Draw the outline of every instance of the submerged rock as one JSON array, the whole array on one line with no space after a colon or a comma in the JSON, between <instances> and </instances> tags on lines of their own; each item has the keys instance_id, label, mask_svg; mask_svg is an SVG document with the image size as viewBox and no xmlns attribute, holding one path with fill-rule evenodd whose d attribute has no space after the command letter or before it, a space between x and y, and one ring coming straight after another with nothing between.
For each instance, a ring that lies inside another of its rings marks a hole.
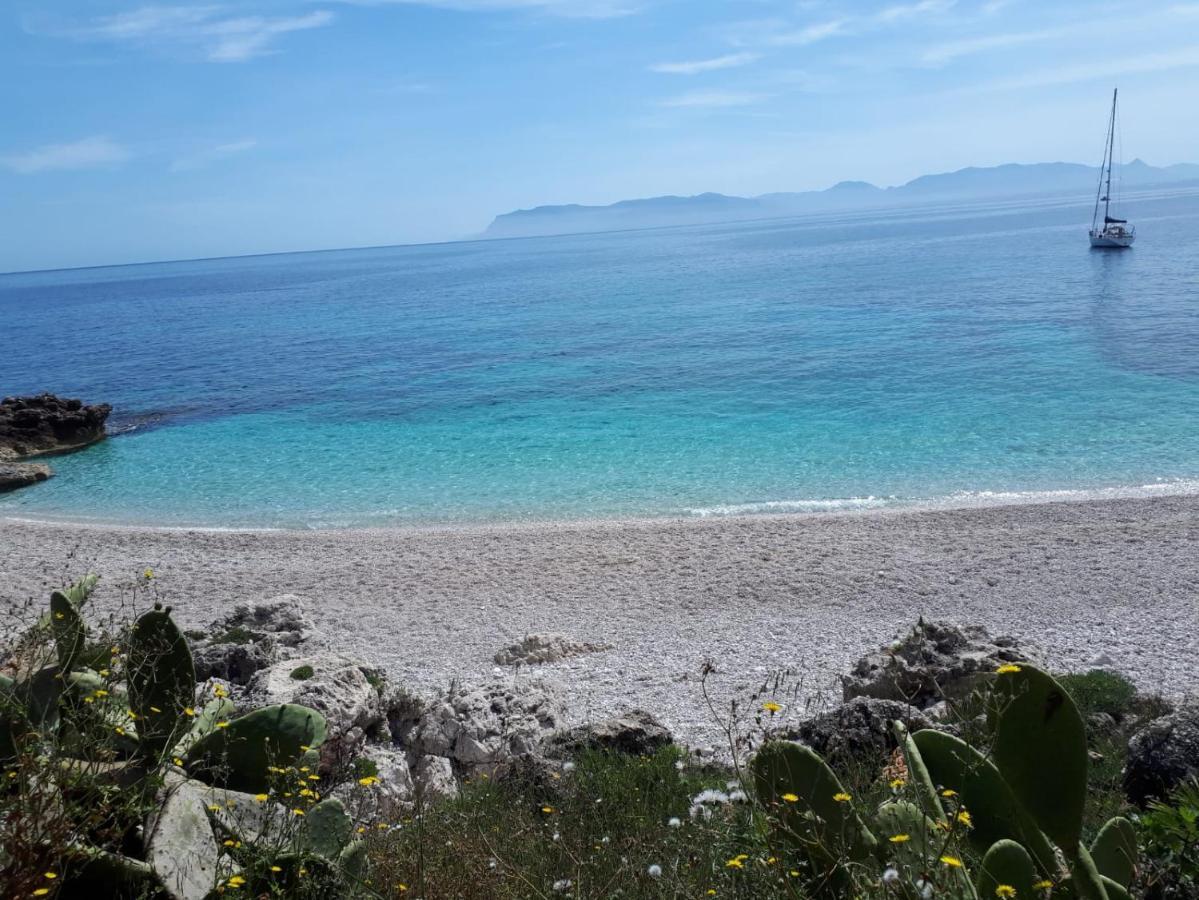
<instances>
[{"instance_id":1,"label":"submerged rock","mask_svg":"<svg viewBox=\"0 0 1199 900\"><path fill-rule=\"evenodd\" d=\"M37 463L0 462L0 493L10 491L29 486L52 476L52 471L48 465Z\"/></svg>"},{"instance_id":2,"label":"submerged rock","mask_svg":"<svg viewBox=\"0 0 1199 900\"><path fill-rule=\"evenodd\" d=\"M37 396L7 397L0 401L0 458L14 459L37 454L63 451L85 446L105 437L105 423L111 410L110 404L86 405L79 399L60 398L52 394L46 393Z\"/></svg>"},{"instance_id":3,"label":"submerged rock","mask_svg":"<svg viewBox=\"0 0 1199 900\"><path fill-rule=\"evenodd\" d=\"M844 700L849 701L857 696L899 701L924 710L944 699L963 697L976 687L984 676L1005 663L1037 661L1011 637L990 638L986 629L980 626L959 627L948 623L921 621L907 634L881 650L865 655L842 680Z\"/></svg>"}]
</instances>

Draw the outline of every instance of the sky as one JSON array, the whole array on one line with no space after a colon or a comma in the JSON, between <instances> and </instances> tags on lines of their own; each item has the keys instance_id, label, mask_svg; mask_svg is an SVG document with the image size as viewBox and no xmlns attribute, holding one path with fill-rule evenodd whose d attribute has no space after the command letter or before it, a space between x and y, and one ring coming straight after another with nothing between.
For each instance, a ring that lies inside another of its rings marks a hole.
<instances>
[{"instance_id":1,"label":"sky","mask_svg":"<svg viewBox=\"0 0 1199 900\"><path fill-rule=\"evenodd\" d=\"M846 178L893 186L925 173L1009 162L1069 161L1099 164L1111 88L1120 84L1123 155L1158 165L1199 161L1199 2L1174 0L641 0L249 0L169 3L111 0L3 0L0 17L0 271L461 239L480 233L495 214L547 203L608 203L627 198L712 191L740 195L823 188Z\"/></svg>"}]
</instances>

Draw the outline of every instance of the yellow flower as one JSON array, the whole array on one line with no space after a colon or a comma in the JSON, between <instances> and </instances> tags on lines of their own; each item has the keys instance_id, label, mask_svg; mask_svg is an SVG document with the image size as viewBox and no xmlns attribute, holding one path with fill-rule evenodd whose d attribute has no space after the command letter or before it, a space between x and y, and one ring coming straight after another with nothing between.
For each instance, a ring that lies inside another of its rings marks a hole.
<instances>
[{"instance_id":1,"label":"yellow flower","mask_svg":"<svg viewBox=\"0 0 1199 900\"><path fill-rule=\"evenodd\" d=\"M954 868L960 868L963 864L961 860L952 856L946 855L940 857L940 862L949 867Z\"/></svg>"},{"instance_id":2,"label":"yellow flower","mask_svg":"<svg viewBox=\"0 0 1199 900\"><path fill-rule=\"evenodd\" d=\"M238 888L242 886L246 883L244 878L238 874L230 878L228 882L229 887Z\"/></svg>"},{"instance_id":3,"label":"yellow flower","mask_svg":"<svg viewBox=\"0 0 1199 900\"><path fill-rule=\"evenodd\" d=\"M897 790L903 787L906 783L904 779L900 778L895 778L890 781L890 786L893 790Z\"/></svg>"},{"instance_id":4,"label":"yellow flower","mask_svg":"<svg viewBox=\"0 0 1199 900\"><path fill-rule=\"evenodd\" d=\"M193 717L196 715L194 708L190 707L186 707L183 711L186 716Z\"/></svg>"},{"instance_id":5,"label":"yellow flower","mask_svg":"<svg viewBox=\"0 0 1199 900\"><path fill-rule=\"evenodd\" d=\"M122 727L118 726L114 729L117 734L122 736L125 735L125 731Z\"/></svg>"},{"instance_id":6,"label":"yellow flower","mask_svg":"<svg viewBox=\"0 0 1199 900\"><path fill-rule=\"evenodd\" d=\"M292 811L293 814L297 816L304 816L305 814L303 810L295 807Z\"/></svg>"},{"instance_id":7,"label":"yellow flower","mask_svg":"<svg viewBox=\"0 0 1199 900\"><path fill-rule=\"evenodd\" d=\"M358 782L360 785L368 787L378 783L379 781L378 777L374 776L365 776L367 777L360 778Z\"/></svg>"},{"instance_id":8,"label":"yellow flower","mask_svg":"<svg viewBox=\"0 0 1199 900\"><path fill-rule=\"evenodd\" d=\"M798 802L799 798L796 794L792 793L786 793L782 795L781 799L789 803L794 803Z\"/></svg>"},{"instance_id":9,"label":"yellow flower","mask_svg":"<svg viewBox=\"0 0 1199 900\"><path fill-rule=\"evenodd\" d=\"M397 883L396 888L399 892L406 892L408 889L405 883Z\"/></svg>"},{"instance_id":10,"label":"yellow flower","mask_svg":"<svg viewBox=\"0 0 1199 900\"><path fill-rule=\"evenodd\" d=\"M941 797L951 798L957 796L958 792L952 789L946 789L941 791Z\"/></svg>"},{"instance_id":11,"label":"yellow flower","mask_svg":"<svg viewBox=\"0 0 1199 900\"><path fill-rule=\"evenodd\" d=\"M973 828L972 816L968 811L964 809L959 811L956 817L958 822L967 828Z\"/></svg>"},{"instance_id":12,"label":"yellow flower","mask_svg":"<svg viewBox=\"0 0 1199 900\"><path fill-rule=\"evenodd\" d=\"M34 890L32 895L36 897L39 896L46 896L49 892L49 888L39 888Z\"/></svg>"},{"instance_id":13,"label":"yellow flower","mask_svg":"<svg viewBox=\"0 0 1199 900\"><path fill-rule=\"evenodd\" d=\"M834 793L833 798L835 802L847 802L851 801L852 797L849 793L839 792L835 794Z\"/></svg>"},{"instance_id":14,"label":"yellow flower","mask_svg":"<svg viewBox=\"0 0 1199 900\"><path fill-rule=\"evenodd\" d=\"M995 895L1003 900L1008 900L1016 895L1017 891L1013 886L1005 884L998 884L995 889Z\"/></svg>"},{"instance_id":15,"label":"yellow flower","mask_svg":"<svg viewBox=\"0 0 1199 900\"><path fill-rule=\"evenodd\" d=\"M234 847L234 841L231 839L227 839L223 842L223 846L230 847Z\"/></svg>"},{"instance_id":16,"label":"yellow flower","mask_svg":"<svg viewBox=\"0 0 1199 900\"><path fill-rule=\"evenodd\" d=\"M110 673L108 669L100 669L98 672L99 675L103 677L107 677Z\"/></svg>"},{"instance_id":17,"label":"yellow flower","mask_svg":"<svg viewBox=\"0 0 1199 900\"><path fill-rule=\"evenodd\" d=\"M277 873L282 871L282 868L276 865L272 865L271 867L270 865L270 871L275 872Z\"/></svg>"},{"instance_id":18,"label":"yellow flower","mask_svg":"<svg viewBox=\"0 0 1199 900\"><path fill-rule=\"evenodd\" d=\"M216 804L209 804L207 807L208 810L214 812L221 811L222 807Z\"/></svg>"},{"instance_id":19,"label":"yellow flower","mask_svg":"<svg viewBox=\"0 0 1199 900\"><path fill-rule=\"evenodd\" d=\"M1047 879L1034 883L1032 887L1035 890L1050 890L1053 886L1053 882Z\"/></svg>"},{"instance_id":20,"label":"yellow flower","mask_svg":"<svg viewBox=\"0 0 1199 900\"><path fill-rule=\"evenodd\" d=\"M183 758L176 757L171 760L175 766L182 767L184 764Z\"/></svg>"},{"instance_id":21,"label":"yellow flower","mask_svg":"<svg viewBox=\"0 0 1199 900\"><path fill-rule=\"evenodd\" d=\"M542 806L541 811L546 814L552 814L554 811L553 806Z\"/></svg>"},{"instance_id":22,"label":"yellow flower","mask_svg":"<svg viewBox=\"0 0 1199 900\"><path fill-rule=\"evenodd\" d=\"M97 689L94 693L94 697L107 697L110 693L106 690L102 689Z\"/></svg>"},{"instance_id":23,"label":"yellow flower","mask_svg":"<svg viewBox=\"0 0 1199 900\"><path fill-rule=\"evenodd\" d=\"M64 618L64 614L61 612L56 612L55 614L55 618L60 620Z\"/></svg>"},{"instance_id":24,"label":"yellow flower","mask_svg":"<svg viewBox=\"0 0 1199 900\"><path fill-rule=\"evenodd\" d=\"M268 795L264 793L260 793L255 795L255 800L261 803L267 801Z\"/></svg>"},{"instance_id":25,"label":"yellow flower","mask_svg":"<svg viewBox=\"0 0 1199 900\"><path fill-rule=\"evenodd\" d=\"M314 774L310 774L312 775L307 776L308 780L313 781L319 781L321 776Z\"/></svg>"},{"instance_id":26,"label":"yellow flower","mask_svg":"<svg viewBox=\"0 0 1199 900\"><path fill-rule=\"evenodd\" d=\"M892 835L889 839L889 841L896 844L908 842L910 839L910 835L904 833Z\"/></svg>"},{"instance_id":27,"label":"yellow flower","mask_svg":"<svg viewBox=\"0 0 1199 900\"><path fill-rule=\"evenodd\" d=\"M782 707L777 702L771 701L767 701L762 704L762 709L772 714L779 712Z\"/></svg>"},{"instance_id":28,"label":"yellow flower","mask_svg":"<svg viewBox=\"0 0 1199 900\"><path fill-rule=\"evenodd\" d=\"M52 871L48 871L44 873L44 878L52 880L58 877L56 873Z\"/></svg>"},{"instance_id":29,"label":"yellow flower","mask_svg":"<svg viewBox=\"0 0 1199 900\"><path fill-rule=\"evenodd\" d=\"M225 698L229 696L228 691L221 685L218 684L214 686L213 694L217 698Z\"/></svg>"},{"instance_id":30,"label":"yellow flower","mask_svg":"<svg viewBox=\"0 0 1199 900\"><path fill-rule=\"evenodd\" d=\"M227 721L216 722L215 727L217 728L221 728L221 729L229 727L229 722Z\"/></svg>"},{"instance_id":31,"label":"yellow flower","mask_svg":"<svg viewBox=\"0 0 1199 900\"><path fill-rule=\"evenodd\" d=\"M158 714L162 712L160 708L153 706L150 707L151 712Z\"/></svg>"},{"instance_id":32,"label":"yellow flower","mask_svg":"<svg viewBox=\"0 0 1199 900\"><path fill-rule=\"evenodd\" d=\"M741 869L743 868L743 862L740 858L736 858L729 859L726 863L726 867L730 868Z\"/></svg>"},{"instance_id":33,"label":"yellow flower","mask_svg":"<svg viewBox=\"0 0 1199 900\"><path fill-rule=\"evenodd\" d=\"M1021 672L1022 670L1021 666L1013 664L1003 664L998 667L996 671L997 674L1009 674Z\"/></svg>"},{"instance_id":34,"label":"yellow flower","mask_svg":"<svg viewBox=\"0 0 1199 900\"><path fill-rule=\"evenodd\" d=\"M154 579L154 573L151 568L145 568L143 575L147 580Z\"/></svg>"},{"instance_id":35,"label":"yellow flower","mask_svg":"<svg viewBox=\"0 0 1199 900\"><path fill-rule=\"evenodd\" d=\"M707 896L715 896L717 892L716 891L715 889L708 889L707 894Z\"/></svg>"}]
</instances>

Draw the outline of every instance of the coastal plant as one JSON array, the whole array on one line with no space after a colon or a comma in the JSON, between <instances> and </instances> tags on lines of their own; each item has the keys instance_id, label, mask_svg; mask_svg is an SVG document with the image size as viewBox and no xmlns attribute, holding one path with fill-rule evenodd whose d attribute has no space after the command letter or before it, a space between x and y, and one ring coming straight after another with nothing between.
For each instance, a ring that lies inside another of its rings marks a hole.
<instances>
[{"instance_id":1,"label":"coastal plant","mask_svg":"<svg viewBox=\"0 0 1199 900\"><path fill-rule=\"evenodd\" d=\"M320 896L335 888L339 896L353 896L367 875L362 844L345 839L351 821L339 804L320 798L319 748L327 733L325 719L315 710L286 703L237 714L227 691L217 683L198 698L192 653L169 608L156 603L119 636L91 634L82 612L97 579L91 576L51 596L49 610L17 644L9 664L12 675L0 675L0 762L5 774L0 786L0 872L5 896L69 894L85 886L99 889L99 896L164 896L193 900L254 884L259 895ZM97 659L94 643L101 637L105 652L96 667L83 664Z\"/></svg>"},{"instance_id":2,"label":"coastal plant","mask_svg":"<svg viewBox=\"0 0 1199 900\"><path fill-rule=\"evenodd\" d=\"M1151 900L1185 900L1199 896L1199 777L1192 777L1177 787L1168 799L1151 801L1146 811L1137 821L1137 838L1143 843L1145 860L1144 893Z\"/></svg>"},{"instance_id":3,"label":"coastal plant","mask_svg":"<svg viewBox=\"0 0 1199 900\"><path fill-rule=\"evenodd\" d=\"M900 895L914 897L941 896L1005 900L1032 895L1074 896L1088 900L1123 900L1133 882L1139 857L1133 824L1119 816L1107 822L1089 847L1082 840L1089 763L1085 725L1075 702L1057 680L1034 666L1009 664L999 667L990 688L990 745L984 753L945 731L926 729L910 735L900 722L893 725L905 772L891 780L895 795L871 811L860 805L818 753L800 744L776 740L763 746L751 763L756 794L765 809L773 846L806 866L808 891L820 896L849 896L869 885L883 885Z\"/></svg>"}]
</instances>

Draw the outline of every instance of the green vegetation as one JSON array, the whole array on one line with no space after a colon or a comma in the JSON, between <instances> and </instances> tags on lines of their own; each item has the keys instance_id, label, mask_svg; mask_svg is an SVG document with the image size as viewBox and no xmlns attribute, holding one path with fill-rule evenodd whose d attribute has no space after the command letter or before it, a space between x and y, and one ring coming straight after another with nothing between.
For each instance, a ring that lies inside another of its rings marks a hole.
<instances>
[{"instance_id":1,"label":"green vegetation","mask_svg":"<svg viewBox=\"0 0 1199 900\"><path fill-rule=\"evenodd\" d=\"M1193 778L1178 787L1168 802L1153 801L1139 823L1139 836L1144 845L1148 861L1147 870L1144 874L1145 896L1154 900L1185 900L1199 896L1199 778Z\"/></svg>"},{"instance_id":2,"label":"green vegetation","mask_svg":"<svg viewBox=\"0 0 1199 900\"><path fill-rule=\"evenodd\" d=\"M294 680L301 681L311 679L315 673L312 666L305 664L294 669L290 674L290 678Z\"/></svg>"},{"instance_id":3,"label":"green vegetation","mask_svg":"<svg viewBox=\"0 0 1199 900\"><path fill-rule=\"evenodd\" d=\"M1122 675L1104 670L1092 670L1085 673L1061 675L1058 680L1064 690L1070 694L1083 717L1097 714L1106 714L1118 721L1130 712L1137 694L1135 686Z\"/></svg>"}]
</instances>

